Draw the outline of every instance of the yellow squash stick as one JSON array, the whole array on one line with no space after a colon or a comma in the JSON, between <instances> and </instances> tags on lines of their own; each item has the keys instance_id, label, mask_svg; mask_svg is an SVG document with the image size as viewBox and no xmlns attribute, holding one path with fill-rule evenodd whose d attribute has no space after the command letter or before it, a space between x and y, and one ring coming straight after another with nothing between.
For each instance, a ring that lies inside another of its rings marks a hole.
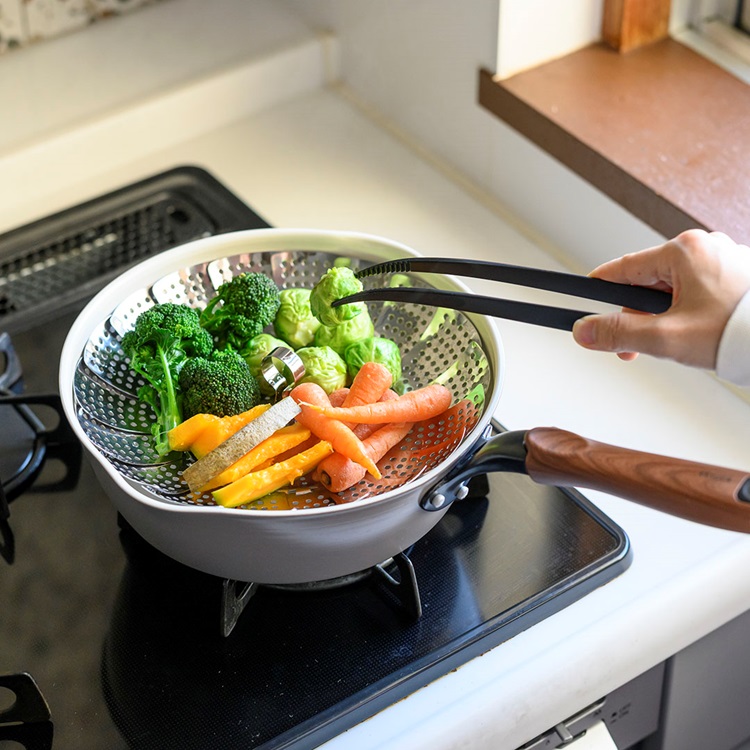
<instances>
[{"instance_id":1,"label":"yellow squash stick","mask_svg":"<svg viewBox=\"0 0 750 750\"><path fill-rule=\"evenodd\" d=\"M284 461L275 463L264 469L249 473L232 483L214 491L213 496L217 503L225 507L236 507L260 498L291 483L296 479L312 470L324 458L332 453L333 449L330 443L326 441L320 441L310 448Z\"/></svg>"},{"instance_id":2,"label":"yellow squash stick","mask_svg":"<svg viewBox=\"0 0 750 750\"><path fill-rule=\"evenodd\" d=\"M296 447L310 437L310 431L301 425L295 423L281 429L246 453L242 458L209 482L200 491L205 492L232 483L252 471L257 469L270 459Z\"/></svg>"},{"instance_id":3,"label":"yellow squash stick","mask_svg":"<svg viewBox=\"0 0 750 750\"><path fill-rule=\"evenodd\" d=\"M189 451L199 458L208 453L269 408L269 404L261 404L237 415L223 417L207 414L196 414L169 431L168 435L169 445L172 450Z\"/></svg>"}]
</instances>

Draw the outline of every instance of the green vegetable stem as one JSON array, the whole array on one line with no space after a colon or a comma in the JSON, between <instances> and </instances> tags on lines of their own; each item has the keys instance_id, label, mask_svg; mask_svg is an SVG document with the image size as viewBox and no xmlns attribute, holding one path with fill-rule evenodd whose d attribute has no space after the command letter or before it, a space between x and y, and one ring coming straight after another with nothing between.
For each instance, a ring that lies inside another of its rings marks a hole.
<instances>
[{"instance_id":1,"label":"green vegetable stem","mask_svg":"<svg viewBox=\"0 0 750 750\"><path fill-rule=\"evenodd\" d=\"M193 356L208 356L213 348L212 336L200 326L199 312L186 305L171 303L160 303L146 310L137 317L133 329L123 336L122 349L129 359L132 370L141 376L145 382L138 390L138 399L150 405L156 416L156 421L152 426L157 453L165 456L169 451L167 432L182 421L182 400L178 388L178 378L183 365Z\"/></svg>"}]
</instances>

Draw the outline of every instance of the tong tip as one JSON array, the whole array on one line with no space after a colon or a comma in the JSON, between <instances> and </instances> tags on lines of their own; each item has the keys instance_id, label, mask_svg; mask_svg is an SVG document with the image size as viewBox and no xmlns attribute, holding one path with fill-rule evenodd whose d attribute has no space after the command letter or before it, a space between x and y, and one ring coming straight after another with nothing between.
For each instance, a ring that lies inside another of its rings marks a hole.
<instances>
[{"instance_id":1,"label":"tong tip","mask_svg":"<svg viewBox=\"0 0 750 750\"><path fill-rule=\"evenodd\" d=\"M407 259L396 259L398 260L387 261L370 266L359 270L355 274L357 278L362 278L381 274L394 273L407 273L410 269L410 261Z\"/></svg>"}]
</instances>

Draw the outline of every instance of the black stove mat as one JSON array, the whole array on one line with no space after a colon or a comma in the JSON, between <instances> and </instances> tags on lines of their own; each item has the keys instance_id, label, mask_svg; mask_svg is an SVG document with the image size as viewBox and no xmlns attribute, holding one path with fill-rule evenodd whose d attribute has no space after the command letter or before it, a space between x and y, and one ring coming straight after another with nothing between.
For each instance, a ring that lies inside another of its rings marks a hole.
<instances>
[{"instance_id":1,"label":"black stove mat","mask_svg":"<svg viewBox=\"0 0 750 750\"><path fill-rule=\"evenodd\" d=\"M249 603L229 638L218 638L220 581L188 570L157 553L128 529L121 534L129 558L117 593L102 653L102 686L113 720L134 748L205 748L208 738L221 738L219 746L242 748L307 748L320 744L575 601L622 571L630 561L627 539L581 497L551 488L540 488L519 475L497 475L490 478L490 497L459 502L435 529L409 551L421 593L423 616L413 622L374 585L362 583L315 593L262 587Z\"/></svg>"}]
</instances>

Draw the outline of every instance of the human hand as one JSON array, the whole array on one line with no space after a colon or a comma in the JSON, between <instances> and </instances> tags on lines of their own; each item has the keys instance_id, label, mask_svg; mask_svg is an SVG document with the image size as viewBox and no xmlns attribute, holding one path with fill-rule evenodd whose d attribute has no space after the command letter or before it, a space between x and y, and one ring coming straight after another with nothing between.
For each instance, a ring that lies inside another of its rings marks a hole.
<instances>
[{"instance_id":1,"label":"human hand","mask_svg":"<svg viewBox=\"0 0 750 750\"><path fill-rule=\"evenodd\" d=\"M588 316L576 322L573 331L574 339L585 348L617 353L620 358L631 361L639 352L706 369L715 369L719 343L726 324L739 301L750 288L750 248L736 243L723 233L689 230L659 246L627 255L600 265L590 275L597 278L669 291L673 296L673 303L665 313L653 315L625 309L621 312Z\"/></svg>"}]
</instances>

